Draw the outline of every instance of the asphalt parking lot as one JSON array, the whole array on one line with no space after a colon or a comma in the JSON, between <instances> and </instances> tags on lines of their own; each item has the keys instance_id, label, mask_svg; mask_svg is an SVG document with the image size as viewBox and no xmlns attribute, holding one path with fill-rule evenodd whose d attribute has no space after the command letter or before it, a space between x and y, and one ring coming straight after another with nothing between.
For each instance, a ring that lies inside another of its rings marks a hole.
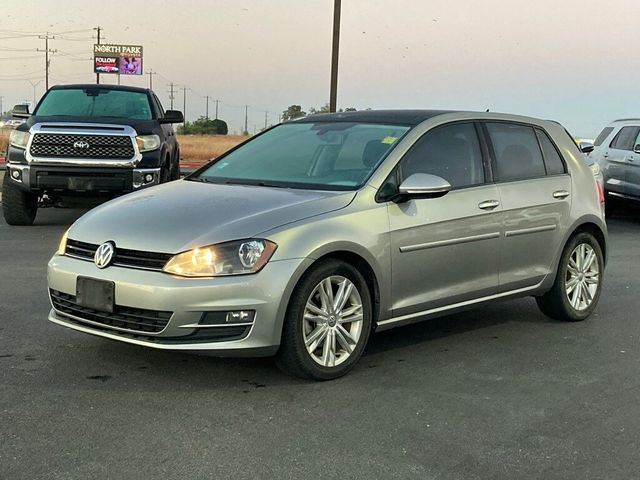
<instances>
[{"instance_id":1,"label":"asphalt parking lot","mask_svg":"<svg viewBox=\"0 0 640 480\"><path fill-rule=\"evenodd\" d=\"M49 304L46 292L46 264L63 232L83 211L41 209L34 227L9 227L0 219L0 479L198 479L202 478L505 479L628 479L640 476L640 299L638 295L640 256L640 213L628 210L610 222L610 256L602 297L595 315L585 322L573 324L554 322L540 314L532 299L513 301L375 335L359 365L348 376L332 382L316 383L289 378L278 371L269 359L221 359L155 351L86 335L47 322Z\"/></svg>"}]
</instances>

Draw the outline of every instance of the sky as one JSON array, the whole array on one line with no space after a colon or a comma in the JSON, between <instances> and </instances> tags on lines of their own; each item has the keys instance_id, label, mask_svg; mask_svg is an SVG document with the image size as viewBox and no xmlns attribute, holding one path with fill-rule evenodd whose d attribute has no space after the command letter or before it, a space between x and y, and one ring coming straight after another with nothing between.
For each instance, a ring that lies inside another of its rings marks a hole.
<instances>
[{"instance_id":1,"label":"sky","mask_svg":"<svg viewBox=\"0 0 640 480\"><path fill-rule=\"evenodd\" d=\"M637 93L640 63L636 62L640 13L640 2L632 0L342 0L338 107L373 108L427 108L509 112L561 121L574 135L593 138L612 119L640 115L640 97ZM51 39L50 85L96 81L92 69L92 50L97 26L102 27L102 42L144 46L143 71L154 70L153 87L167 110L170 106L170 82L174 82L174 108L183 109L183 88L187 88L186 116L189 121L205 114L206 95L210 95L209 114L213 116L215 98L219 99L219 117L227 121L231 131L240 131L244 121L244 105L248 105L249 131L264 127L266 112L268 125L277 122L279 113L291 104L300 104L304 110L328 103L329 95L333 0L114 0L97 2L84 0L2 0L3 13L0 17L0 93L5 111L16 103L32 99L36 82L36 98L44 93L44 52L44 40L37 37L48 32L56 38ZM120 77L123 85L149 86L149 74L138 77ZM116 75L101 75L101 83L117 83Z\"/></svg>"}]
</instances>

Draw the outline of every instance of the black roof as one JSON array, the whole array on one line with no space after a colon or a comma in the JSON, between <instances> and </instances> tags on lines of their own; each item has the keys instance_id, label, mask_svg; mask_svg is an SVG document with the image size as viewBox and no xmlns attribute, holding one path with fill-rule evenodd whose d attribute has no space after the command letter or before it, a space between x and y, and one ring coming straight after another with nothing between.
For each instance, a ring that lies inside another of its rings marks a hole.
<instances>
[{"instance_id":1,"label":"black roof","mask_svg":"<svg viewBox=\"0 0 640 480\"><path fill-rule=\"evenodd\" d=\"M85 89L98 88L108 90L135 91L134 92L146 93L150 90L146 88L128 86L106 84L67 84L63 85L56 85L51 87L50 90L59 89Z\"/></svg>"},{"instance_id":2,"label":"black roof","mask_svg":"<svg viewBox=\"0 0 640 480\"><path fill-rule=\"evenodd\" d=\"M311 115L296 121L303 122L347 122L378 123L413 126L433 117L444 114L454 112L447 110L362 110L364 111L342 112Z\"/></svg>"}]
</instances>

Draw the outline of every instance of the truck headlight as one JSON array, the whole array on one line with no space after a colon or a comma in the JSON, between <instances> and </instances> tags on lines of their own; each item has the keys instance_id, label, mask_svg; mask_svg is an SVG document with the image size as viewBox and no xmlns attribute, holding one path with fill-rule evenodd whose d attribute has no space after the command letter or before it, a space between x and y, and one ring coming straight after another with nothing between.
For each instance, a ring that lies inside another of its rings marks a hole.
<instances>
[{"instance_id":1,"label":"truck headlight","mask_svg":"<svg viewBox=\"0 0 640 480\"><path fill-rule=\"evenodd\" d=\"M136 141L138 148L139 152L142 153L154 150L160 147L160 137L157 135L143 135L136 137Z\"/></svg>"},{"instance_id":2,"label":"truck headlight","mask_svg":"<svg viewBox=\"0 0 640 480\"><path fill-rule=\"evenodd\" d=\"M267 240L257 239L248 239L201 247L177 254L170 259L163 269L165 272L180 276L191 277L205 277L224 276L255 273L262 269L269 260L277 248L276 244Z\"/></svg>"},{"instance_id":3,"label":"truck headlight","mask_svg":"<svg viewBox=\"0 0 640 480\"><path fill-rule=\"evenodd\" d=\"M15 147L25 149L30 138L30 134L28 131L12 130L10 134L10 144Z\"/></svg>"}]
</instances>

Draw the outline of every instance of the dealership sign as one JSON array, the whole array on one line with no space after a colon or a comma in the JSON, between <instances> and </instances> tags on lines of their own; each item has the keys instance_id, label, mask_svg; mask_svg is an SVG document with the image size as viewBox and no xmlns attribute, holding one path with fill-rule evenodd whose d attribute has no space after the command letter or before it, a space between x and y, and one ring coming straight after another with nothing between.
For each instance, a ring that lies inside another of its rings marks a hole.
<instances>
[{"instance_id":1,"label":"dealership sign","mask_svg":"<svg viewBox=\"0 0 640 480\"><path fill-rule=\"evenodd\" d=\"M124 75L142 75L142 54L143 50L142 46L128 45L100 44L94 44L94 69L95 73L110 73Z\"/></svg>"}]
</instances>

